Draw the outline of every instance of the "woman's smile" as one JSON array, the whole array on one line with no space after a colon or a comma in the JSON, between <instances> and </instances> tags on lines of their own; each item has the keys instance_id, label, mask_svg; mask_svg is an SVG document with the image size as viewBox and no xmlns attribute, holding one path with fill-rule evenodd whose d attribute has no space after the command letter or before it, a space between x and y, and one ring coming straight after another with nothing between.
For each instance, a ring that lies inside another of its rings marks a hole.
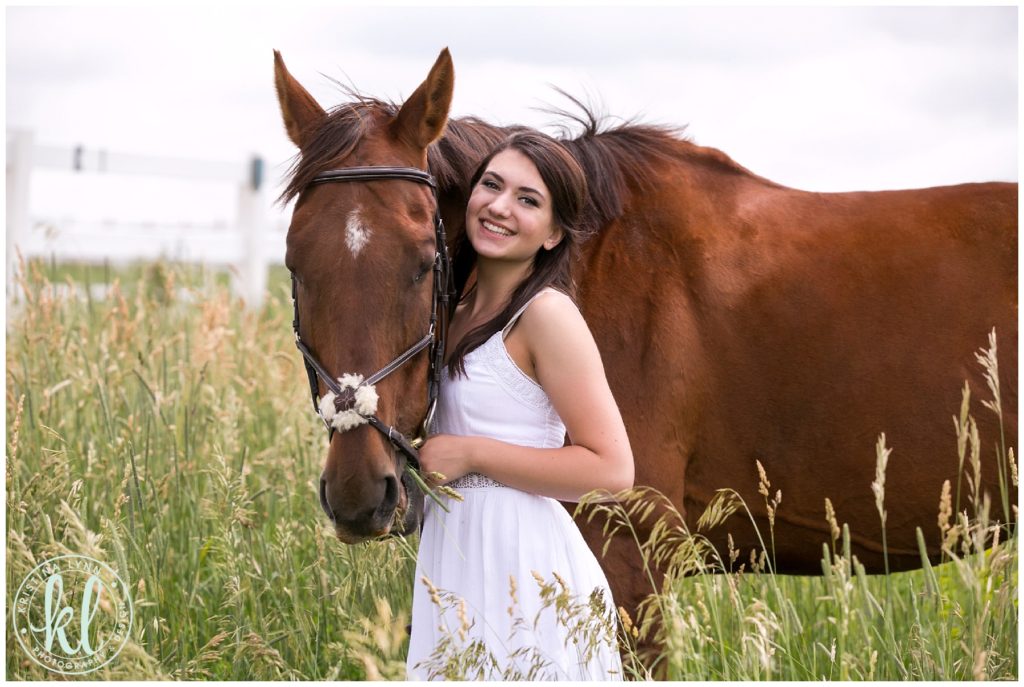
<instances>
[{"instance_id":1,"label":"woman's smile","mask_svg":"<svg viewBox=\"0 0 1024 687\"><path fill-rule=\"evenodd\" d=\"M515 235L512 231L503 226L486 220L482 220L482 224L485 230L492 234L502 237L509 237Z\"/></svg>"},{"instance_id":2,"label":"woman's smile","mask_svg":"<svg viewBox=\"0 0 1024 687\"><path fill-rule=\"evenodd\" d=\"M550 193L534 163L520 151L509 149L495 155L473 189L467 207L467 226L469 238L480 258L530 263L541 248L551 249L560 240L561 232L554 226Z\"/></svg>"}]
</instances>

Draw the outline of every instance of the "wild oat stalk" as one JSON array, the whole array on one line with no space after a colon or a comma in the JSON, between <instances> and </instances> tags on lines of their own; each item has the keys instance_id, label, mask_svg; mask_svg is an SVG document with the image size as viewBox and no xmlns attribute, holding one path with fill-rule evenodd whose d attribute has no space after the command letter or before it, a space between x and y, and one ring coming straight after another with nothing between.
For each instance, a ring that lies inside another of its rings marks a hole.
<instances>
[{"instance_id":1,"label":"wild oat stalk","mask_svg":"<svg viewBox=\"0 0 1024 687\"><path fill-rule=\"evenodd\" d=\"M771 543L772 570L776 570L776 560L775 533L774 524L777 511L782 499L782 491L777 489L775 497L770 499L770 495L769 490L771 485L764 469L760 461L755 460L759 478L758 492L764 497L769 524L770 539Z\"/></svg>"},{"instance_id":2,"label":"wild oat stalk","mask_svg":"<svg viewBox=\"0 0 1024 687\"><path fill-rule=\"evenodd\" d=\"M889 568L887 547L886 530L887 513L884 507L885 485L885 478L888 461L892 449L886 447L885 434L881 433L876 445L876 463L875 478L871 485L871 490L874 495L876 508L880 518L885 571L887 576L889 573Z\"/></svg>"},{"instance_id":3,"label":"wild oat stalk","mask_svg":"<svg viewBox=\"0 0 1024 687\"><path fill-rule=\"evenodd\" d=\"M834 507L829 497L825 497L825 517L830 530L832 551L835 553L835 548L841 533L836 517Z\"/></svg>"},{"instance_id":4,"label":"wild oat stalk","mask_svg":"<svg viewBox=\"0 0 1024 687\"><path fill-rule=\"evenodd\" d=\"M996 454L1000 492L1005 520L1008 526L1012 525L1013 519L1009 502L1009 489L1007 483L1007 471L1016 469L1012 465L1012 456L1008 456L1005 434L1000 388L996 332L994 327L988 335L988 347L980 349L975 355L976 359L984 369L984 375L987 385L992 396L992 400L983 400L982 405L994 413L998 419L1000 433L999 442L996 448Z\"/></svg>"},{"instance_id":5,"label":"wild oat stalk","mask_svg":"<svg viewBox=\"0 0 1024 687\"><path fill-rule=\"evenodd\" d=\"M438 493L443 494L451 498L461 501L463 497L457 491L445 485L440 486L435 488L429 485L418 469L407 463L405 467L405 472L410 475L414 483L421 492L446 512L450 512L446 501L441 499ZM436 481L441 481L445 479L444 475L435 472L429 474L428 477Z\"/></svg>"},{"instance_id":6,"label":"wild oat stalk","mask_svg":"<svg viewBox=\"0 0 1024 687\"><path fill-rule=\"evenodd\" d=\"M406 680L405 647L407 636L406 628L409 618L405 612L395 614L386 598L378 598L376 602L376 612L371 616L360 617L357 621L357 626L342 633L345 640L334 647L340 652L349 656L363 667L367 680L373 681L386 680Z\"/></svg>"},{"instance_id":7,"label":"wild oat stalk","mask_svg":"<svg viewBox=\"0 0 1024 687\"><path fill-rule=\"evenodd\" d=\"M600 671L591 679L605 678L607 666L597 662L601 656L614 649L618 632L617 615L599 587L587 594L576 593L557 572L552 571L550 579L533 570L533 582L520 581L527 588L521 589L512 577L509 589L511 627L507 637L496 636L487 618L482 616L479 609L469 609L465 600L450 591L439 589L428 579L421 578L440 617L438 644L430 656L414 667L432 679L439 678L466 680L547 680L566 679L566 670ZM557 650L550 644L553 632L565 637L565 646ZM539 636L547 638L538 643L528 639ZM563 649L568 665L560 657Z\"/></svg>"},{"instance_id":8,"label":"wild oat stalk","mask_svg":"<svg viewBox=\"0 0 1024 687\"><path fill-rule=\"evenodd\" d=\"M961 500L961 482L963 474L969 435L969 413L970 389L966 379L962 391L962 397L959 417L954 415L953 419L957 440L958 466L956 491L954 505L954 510L959 513Z\"/></svg>"}]
</instances>

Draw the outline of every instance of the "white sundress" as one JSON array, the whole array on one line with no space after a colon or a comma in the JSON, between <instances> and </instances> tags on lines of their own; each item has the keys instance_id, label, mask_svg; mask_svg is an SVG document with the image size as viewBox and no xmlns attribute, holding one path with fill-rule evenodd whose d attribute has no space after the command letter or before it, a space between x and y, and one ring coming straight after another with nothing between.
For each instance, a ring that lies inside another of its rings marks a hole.
<instances>
[{"instance_id":1,"label":"white sundress","mask_svg":"<svg viewBox=\"0 0 1024 687\"><path fill-rule=\"evenodd\" d=\"M407 675L412 680L444 678L446 661L454 678L470 679L621 680L621 664L615 641L617 621L606 577L568 512L558 501L507 487L474 472L449 484L465 498L462 502L442 496L449 513L427 498L416 569ZM444 368L434 433L488 437L522 446L556 448L564 445L565 427L543 389L516 366L506 350L503 340L529 302L501 330L465 357L466 377L450 377ZM540 575L548 592L543 593L535 575ZM434 587L434 594L422 580L425 576ZM515 579L514 598L509 576ZM461 664L451 658L461 653Z\"/></svg>"}]
</instances>

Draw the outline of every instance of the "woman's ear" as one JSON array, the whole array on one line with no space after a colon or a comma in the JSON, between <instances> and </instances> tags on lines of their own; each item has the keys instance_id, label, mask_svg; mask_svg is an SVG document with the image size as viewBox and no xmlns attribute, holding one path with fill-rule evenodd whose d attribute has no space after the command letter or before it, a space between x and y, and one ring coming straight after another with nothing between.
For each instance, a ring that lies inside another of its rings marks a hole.
<instances>
[{"instance_id":1,"label":"woman's ear","mask_svg":"<svg viewBox=\"0 0 1024 687\"><path fill-rule=\"evenodd\" d=\"M547 250L553 250L561 242L564 237L564 231L559 227L555 227L548 239L544 242L543 247Z\"/></svg>"}]
</instances>

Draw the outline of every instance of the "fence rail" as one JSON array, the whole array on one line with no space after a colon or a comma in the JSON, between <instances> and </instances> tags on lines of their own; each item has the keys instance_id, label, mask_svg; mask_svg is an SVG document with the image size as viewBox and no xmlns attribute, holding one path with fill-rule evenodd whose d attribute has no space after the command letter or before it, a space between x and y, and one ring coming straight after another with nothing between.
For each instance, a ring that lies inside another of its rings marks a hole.
<instances>
[{"instance_id":1,"label":"fence rail","mask_svg":"<svg viewBox=\"0 0 1024 687\"><path fill-rule=\"evenodd\" d=\"M6 240L7 258L6 273L8 298L12 298L18 249L27 257L33 257L34 242L30 240L34 220L31 205L32 172L39 170L56 170L92 175L125 175L233 184L237 189L233 233L237 248L227 262L231 267L233 289L252 307L262 305L267 280L268 256L274 254L268 247L268 218L265 203L265 166L261 157L254 157L245 162L229 162L153 156L75 146L63 147L36 144L34 132L23 130L7 130L7 229ZM87 262L102 259L103 245L89 245L77 258ZM186 254L179 256L192 261L219 262L204 255ZM196 248L200 253L208 243L196 239ZM140 252L139 257L153 257L151 248ZM97 235L94 231L88 238L92 242Z\"/></svg>"}]
</instances>

